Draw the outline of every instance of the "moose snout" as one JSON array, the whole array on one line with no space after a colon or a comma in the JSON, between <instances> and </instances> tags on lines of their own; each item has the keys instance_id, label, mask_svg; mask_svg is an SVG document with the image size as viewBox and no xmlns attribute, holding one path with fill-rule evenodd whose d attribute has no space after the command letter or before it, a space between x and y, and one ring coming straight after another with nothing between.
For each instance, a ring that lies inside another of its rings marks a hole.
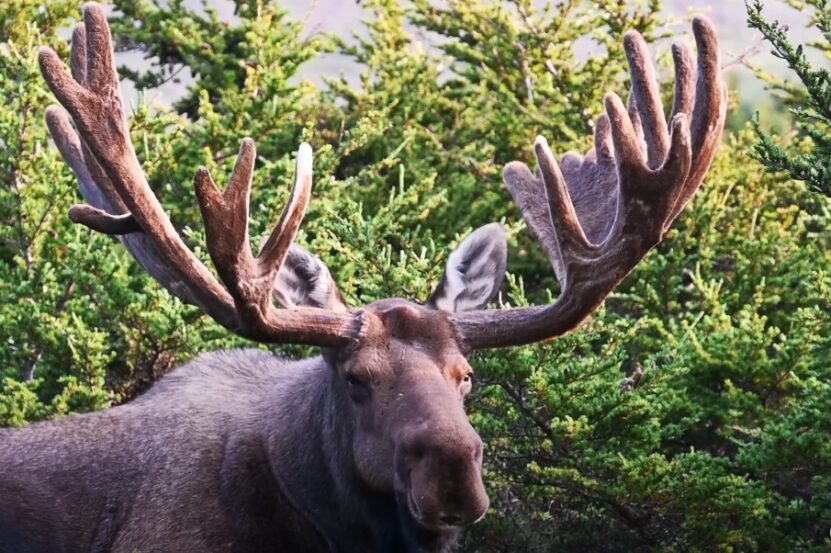
<instances>
[{"instance_id":1,"label":"moose snout","mask_svg":"<svg viewBox=\"0 0 831 553\"><path fill-rule=\"evenodd\" d=\"M468 424L466 429L455 429L451 432L438 429L423 428L416 432L405 435L397 449L397 467L399 479L406 489L407 507L416 521L424 527L436 529L467 526L481 519L488 509L489 501L482 479L482 441Z\"/></svg>"}]
</instances>

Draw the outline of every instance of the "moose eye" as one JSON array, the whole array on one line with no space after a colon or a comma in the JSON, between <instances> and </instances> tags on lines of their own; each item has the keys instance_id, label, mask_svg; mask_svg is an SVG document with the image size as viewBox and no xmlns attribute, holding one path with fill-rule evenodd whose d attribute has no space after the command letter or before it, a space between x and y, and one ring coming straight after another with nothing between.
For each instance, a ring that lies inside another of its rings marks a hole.
<instances>
[{"instance_id":1,"label":"moose eye","mask_svg":"<svg viewBox=\"0 0 831 553\"><path fill-rule=\"evenodd\" d=\"M347 372L345 376L345 380L347 385L347 390L350 397L354 402L359 403L368 399L370 392L367 383L353 373Z\"/></svg>"},{"instance_id":2,"label":"moose eye","mask_svg":"<svg viewBox=\"0 0 831 553\"><path fill-rule=\"evenodd\" d=\"M462 377L460 385L460 390L463 398L469 394L472 389L472 382L473 378L472 373L467 373Z\"/></svg>"}]
</instances>

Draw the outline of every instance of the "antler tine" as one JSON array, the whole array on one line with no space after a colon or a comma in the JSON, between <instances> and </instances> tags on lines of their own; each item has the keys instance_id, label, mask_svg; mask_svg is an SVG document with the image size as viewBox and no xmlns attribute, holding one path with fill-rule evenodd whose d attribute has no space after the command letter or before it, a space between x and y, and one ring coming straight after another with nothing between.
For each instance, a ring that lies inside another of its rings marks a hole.
<instances>
[{"instance_id":1,"label":"antler tine","mask_svg":"<svg viewBox=\"0 0 831 553\"><path fill-rule=\"evenodd\" d=\"M71 45L70 60L70 68L72 77L83 86L86 86L87 82L86 76L87 70L86 64L87 60L86 29L84 24L77 24L73 30Z\"/></svg>"},{"instance_id":2,"label":"antler tine","mask_svg":"<svg viewBox=\"0 0 831 553\"><path fill-rule=\"evenodd\" d=\"M672 52L675 76L675 88L672 112L673 116L679 113L685 113L691 120L695 97L695 91L696 69L690 47L685 41L678 41L673 44L671 48Z\"/></svg>"},{"instance_id":3,"label":"antler tine","mask_svg":"<svg viewBox=\"0 0 831 553\"><path fill-rule=\"evenodd\" d=\"M302 142L297 153L295 175L295 181L289 200L282 213L278 223L263 246L258 257L264 267L269 273L272 280L276 276L284 262L290 247L296 237L310 201L312 186L312 150L310 145Z\"/></svg>"},{"instance_id":4,"label":"antler tine","mask_svg":"<svg viewBox=\"0 0 831 553\"><path fill-rule=\"evenodd\" d=\"M608 115L603 114L597 118L595 123L594 144L594 150L598 159L609 159L613 157L614 153L614 147L611 135L611 127ZM635 131L637 135L637 129Z\"/></svg>"},{"instance_id":5,"label":"antler tine","mask_svg":"<svg viewBox=\"0 0 831 553\"><path fill-rule=\"evenodd\" d=\"M693 27L699 47L697 85L694 94L691 81L696 74L689 49L682 45L673 47L677 79L673 115L668 129L653 71L642 37L632 32L626 36L625 47L632 75L632 92L628 111L618 96L610 93L605 100L606 114L598 119L595 129L595 148L584 157L570 153L562 160L566 168L562 173L544 140L539 138L535 145L539 179L534 177L525 165L515 162L507 165L503 176L528 225L551 260L561 287L561 295L553 305L514 309L460 313L450 316L466 345L472 349L526 344L559 335L573 328L594 311L610 293L664 235L670 223L699 186L716 152L725 116L726 99L719 69L717 37L708 20L697 18Z\"/></svg>"},{"instance_id":6,"label":"antler tine","mask_svg":"<svg viewBox=\"0 0 831 553\"><path fill-rule=\"evenodd\" d=\"M692 137L692 154L695 161L691 172L667 220L667 228L677 217L702 183L707 171L712 163L719 147L727 111L727 96L726 85L721 78L721 59L717 34L711 22L703 17L696 17L693 22L693 30L698 52L698 62L697 81L695 87L695 102L691 112L690 128ZM685 97L689 94L695 72L689 71L685 80Z\"/></svg>"},{"instance_id":7,"label":"antler tine","mask_svg":"<svg viewBox=\"0 0 831 553\"><path fill-rule=\"evenodd\" d=\"M250 248L248 231L249 203L254 160L256 154L253 141L245 138L240 145L239 154L229 183L224 192L220 192L206 167L199 169L194 179L194 185L205 228L208 251L220 277L234 297L245 292L243 284L245 277L253 276L253 261Z\"/></svg>"},{"instance_id":8,"label":"antler tine","mask_svg":"<svg viewBox=\"0 0 831 553\"><path fill-rule=\"evenodd\" d=\"M617 94L611 93L606 96L605 101L606 114L609 119L614 155L618 169L619 185L630 189L620 191L630 193L642 186L642 179L651 172L640 146L640 141L627 111ZM641 117L644 112L640 111Z\"/></svg>"},{"instance_id":9,"label":"antler tine","mask_svg":"<svg viewBox=\"0 0 831 553\"><path fill-rule=\"evenodd\" d=\"M133 219L126 228L141 228L126 208L101 167L83 143L73 127L66 112L55 106L47 107L46 120L50 133L63 157L78 178L82 196L92 206L75 206L70 210L83 219L75 222L87 225L87 221L94 224L99 220L106 228L117 229L111 222L104 222L105 219L119 220L127 224L128 219ZM109 234L128 234L117 232L107 232L91 226L95 230ZM111 215L112 211L121 211L121 215Z\"/></svg>"},{"instance_id":10,"label":"antler tine","mask_svg":"<svg viewBox=\"0 0 831 553\"><path fill-rule=\"evenodd\" d=\"M639 33L633 31L626 34L624 41L624 47L630 69L632 85L632 98L639 115L647 148L647 166L654 169L663 162L669 147L668 132L659 90L654 71L653 65L643 38Z\"/></svg>"},{"instance_id":11,"label":"antler tine","mask_svg":"<svg viewBox=\"0 0 831 553\"><path fill-rule=\"evenodd\" d=\"M538 136L535 143L535 153L545 189L550 214L557 214L550 218L562 257L573 253L585 255L594 249L585 234L578 219L561 171L544 137ZM561 283L565 285L567 274L567 268Z\"/></svg>"},{"instance_id":12,"label":"antler tine","mask_svg":"<svg viewBox=\"0 0 831 553\"><path fill-rule=\"evenodd\" d=\"M113 215L103 210L94 207L90 205L74 205L70 207L69 216L72 222L86 226L92 230L105 234L120 236L143 231L130 213L118 215Z\"/></svg>"},{"instance_id":13,"label":"antler tine","mask_svg":"<svg viewBox=\"0 0 831 553\"><path fill-rule=\"evenodd\" d=\"M98 5L90 3L84 5L84 23L74 29L70 72L50 48L40 50L41 69L47 84L70 115L58 108L49 108L47 121L58 148L79 179L82 193L91 205L72 207L70 218L104 233L116 234L146 270L173 294L204 309L216 321L242 336L265 342L292 342L330 346L350 342L359 330L360 322L353 314L306 308L280 311L279 316L269 299L274 278L298 229L309 198L310 174L294 194L262 260L253 258L248 241L248 200L255 155L253 141L244 139L228 190L220 195L204 169L196 175L197 192L206 225L209 251L228 290L222 287L208 270L184 244L148 184L136 156L130 137L114 63L110 32L104 12ZM311 166L310 148L303 146L303 154Z\"/></svg>"},{"instance_id":14,"label":"antler tine","mask_svg":"<svg viewBox=\"0 0 831 553\"><path fill-rule=\"evenodd\" d=\"M550 209L547 203L539 201L541 195L545 194L542 182L533 175L527 166L521 162L515 161L507 164L503 171L503 178L531 233L537 240L552 263L555 275L559 282L563 282L566 278L566 269L563 263L553 225L549 222L551 218Z\"/></svg>"}]
</instances>

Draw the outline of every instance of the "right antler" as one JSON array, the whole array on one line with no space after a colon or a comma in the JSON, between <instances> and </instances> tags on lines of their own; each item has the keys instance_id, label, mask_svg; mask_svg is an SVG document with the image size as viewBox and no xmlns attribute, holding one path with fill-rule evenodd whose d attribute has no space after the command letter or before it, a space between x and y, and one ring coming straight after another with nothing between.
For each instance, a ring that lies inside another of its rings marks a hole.
<instances>
[{"instance_id":1,"label":"right antler","mask_svg":"<svg viewBox=\"0 0 831 553\"><path fill-rule=\"evenodd\" d=\"M625 47L633 79L629 113L616 95L606 96L606 113L596 121L594 149L585 157L568 153L558 166L545 140L540 136L534 146L539 170L535 177L524 164L516 162L506 165L503 176L530 229L550 259L562 290L554 305L500 310L459 313L450 316L463 340L470 349L526 344L560 335L572 329L590 315L662 237L701 184L719 146L726 113L726 90L722 80L717 36L710 22L701 17L694 19L693 28L698 50L698 79L694 85L696 72L689 47L684 42L673 45L676 78L675 99L669 133L648 52L641 36L633 32L625 37Z\"/></svg>"},{"instance_id":2,"label":"right antler","mask_svg":"<svg viewBox=\"0 0 831 553\"><path fill-rule=\"evenodd\" d=\"M198 171L195 181L197 196L205 224L208 250L226 291L183 242L147 183L131 142L114 61L109 27L103 10L95 4L84 5L84 22L74 30L69 72L53 50L44 47L39 54L42 73L53 93L69 113L53 106L47 113L47 124L59 150L80 181L82 194L91 205L74 206L69 213L72 220L107 234L118 235L133 255L156 280L184 301L198 305L222 325L247 338L265 342L285 342L335 346L355 339L361 323L356 315L313 308L276 309L272 302L272 289L279 270L298 231L310 197L312 152L306 143L298 151L295 184L282 216L257 257L251 252L248 230L248 209L255 158L254 142L244 139L228 187L220 193L206 169Z\"/></svg>"}]
</instances>

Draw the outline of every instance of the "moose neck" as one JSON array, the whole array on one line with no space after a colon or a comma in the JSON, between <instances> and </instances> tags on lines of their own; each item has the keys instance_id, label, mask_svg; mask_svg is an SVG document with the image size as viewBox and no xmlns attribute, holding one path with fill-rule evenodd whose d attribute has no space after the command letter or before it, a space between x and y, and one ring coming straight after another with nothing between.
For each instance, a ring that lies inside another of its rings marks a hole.
<instances>
[{"instance_id":1,"label":"moose neck","mask_svg":"<svg viewBox=\"0 0 831 553\"><path fill-rule=\"evenodd\" d=\"M265 425L265 449L271 465L271 469L284 502L291 506L297 526L307 529L310 540L317 541L330 551L406 551L410 552L445 551L449 536L433 536L416 527L406 512L401 512L392 493L382 493L370 488L358 477L352 453L354 432L348 398L339 388L337 371L323 357L315 357L288 368L291 385L277 387L266 396L262 420Z\"/></svg>"}]
</instances>

